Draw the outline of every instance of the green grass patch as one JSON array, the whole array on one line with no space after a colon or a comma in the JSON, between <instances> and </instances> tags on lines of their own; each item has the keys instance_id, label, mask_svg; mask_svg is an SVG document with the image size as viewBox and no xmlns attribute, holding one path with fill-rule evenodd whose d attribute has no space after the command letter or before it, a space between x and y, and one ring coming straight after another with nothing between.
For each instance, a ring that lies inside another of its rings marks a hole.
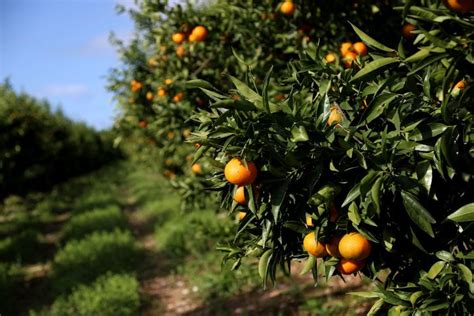
<instances>
[{"instance_id":1,"label":"green grass patch","mask_svg":"<svg viewBox=\"0 0 474 316\"><path fill-rule=\"evenodd\" d=\"M63 241L67 241L82 238L91 233L97 231L113 231L117 229L125 230L129 227L127 221L124 215L118 207L114 205L101 209L97 209L74 216L63 226L62 235Z\"/></svg>"},{"instance_id":2,"label":"green grass patch","mask_svg":"<svg viewBox=\"0 0 474 316\"><path fill-rule=\"evenodd\" d=\"M79 284L86 284L92 282L99 276L107 272L120 273L131 272L135 270L137 262L139 258L139 252L135 245L134 240L130 232L126 231L115 230L114 232L96 232L89 235L81 240L74 240L67 243L64 248L57 252L53 262L52 270L53 290L57 293L66 293Z\"/></svg>"},{"instance_id":3,"label":"green grass patch","mask_svg":"<svg viewBox=\"0 0 474 316\"><path fill-rule=\"evenodd\" d=\"M93 315L110 316L125 316L138 315L138 311L140 306L139 288L139 284L134 276L126 274L108 274L98 278L94 283L89 286L77 286L70 295L61 297L56 300L52 306L50 313L51 316L89 316Z\"/></svg>"}]
</instances>

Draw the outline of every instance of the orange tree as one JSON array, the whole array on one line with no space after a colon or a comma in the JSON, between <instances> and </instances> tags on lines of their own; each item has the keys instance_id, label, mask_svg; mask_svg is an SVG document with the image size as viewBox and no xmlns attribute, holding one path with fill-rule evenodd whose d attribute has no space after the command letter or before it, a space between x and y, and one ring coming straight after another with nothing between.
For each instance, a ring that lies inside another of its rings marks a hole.
<instances>
[{"instance_id":1,"label":"orange tree","mask_svg":"<svg viewBox=\"0 0 474 316\"><path fill-rule=\"evenodd\" d=\"M345 1L313 2L294 1L290 4L279 1L214 1L210 4L195 6L188 2L183 5L170 6L167 0L144 0L138 10L132 10L131 15L135 22L137 32L128 46L116 41L124 65L111 72L109 88L115 91L120 110L116 126L134 154L170 178L178 189L188 196L201 196L203 176L212 166L204 160L199 161L201 172L193 174L191 167L193 163L189 155L200 145L185 143L196 126L189 118L195 110L208 110L209 98L199 90L186 90L185 81L200 78L214 83L220 89L228 89L232 82L223 74L230 73L240 78L244 77L248 68L253 69L252 76L257 83L262 82L267 68L271 65L277 77L286 70L288 61L297 57L298 53L319 41L325 53L332 53L327 60L336 68L342 67L343 61L337 51L341 42L352 41L356 42L358 38L347 23L346 18L364 25L375 26L384 23L388 28L377 28L377 36L383 36L399 26L400 18L385 1L355 1L349 4ZM289 91L282 89L271 89L270 96L274 100L285 98ZM357 57L356 50L350 50L351 59Z\"/></svg>"},{"instance_id":2,"label":"orange tree","mask_svg":"<svg viewBox=\"0 0 474 316\"><path fill-rule=\"evenodd\" d=\"M430 1L409 1L399 9L403 19L413 31L396 46L382 44L355 26L354 30L369 48L369 55L353 61L350 68L340 71L323 60L324 50L310 50L290 65L290 73L273 86L270 78L275 78L270 69L262 84L249 75L242 81L230 76L235 86L227 95L203 80L190 82L207 92L212 101L208 112L202 111L193 116L200 127L191 140L202 144L217 167L210 177L213 187L220 189L223 205L242 219L234 243L220 249L227 252L226 260L235 260L236 268L244 257L259 256L258 269L263 280L274 279L278 266L287 273L293 259L306 259L302 274L312 270L315 279L361 272L375 281L377 290L358 294L378 299L370 313L380 312L406 315L431 313L465 315L472 311L474 286L472 278L473 258L472 244L474 212L474 116L472 83L473 23L471 13L457 9L449 2ZM286 100L276 101L269 97L275 89L290 92Z\"/></svg>"}]
</instances>

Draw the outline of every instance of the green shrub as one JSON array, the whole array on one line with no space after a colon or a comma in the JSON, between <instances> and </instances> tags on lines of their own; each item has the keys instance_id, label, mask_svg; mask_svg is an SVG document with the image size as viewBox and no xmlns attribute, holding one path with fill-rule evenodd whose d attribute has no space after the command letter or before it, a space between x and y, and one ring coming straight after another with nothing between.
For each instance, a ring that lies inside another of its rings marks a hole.
<instances>
[{"instance_id":1,"label":"green shrub","mask_svg":"<svg viewBox=\"0 0 474 316\"><path fill-rule=\"evenodd\" d=\"M43 258L44 251L42 251L45 245L40 242L38 238L38 231L31 229L27 229L17 234L0 240L0 260L10 262L26 262L30 263Z\"/></svg>"},{"instance_id":2,"label":"green shrub","mask_svg":"<svg viewBox=\"0 0 474 316\"><path fill-rule=\"evenodd\" d=\"M207 252L211 250L215 249L217 241L227 240L233 233L233 223L226 217L216 217L215 213L211 211L197 211L192 213L188 213L184 215L177 216L163 225L155 227L155 235L157 242L158 248L176 259L182 259L188 255L201 256L203 252Z\"/></svg>"},{"instance_id":3,"label":"green shrub","mask_svg":"<svg viewBox=\"0 0 474 316\"><path fill-rule=\"evenodd\" d=\"M139 284L134 276L123 274L100 276L91 286L80 285L72 293L66 297L61 297L56 300L52 306L50 313L53 316L65 316L69 315L80 316L98 315L105 316L116 316L137 315L140 304L139 289Z\"/></svg>"},{"instance_id":4,"label":"green shrub","mask_svg":"<svg viewBox=\"0 0 474 316\"><path fill-rule=\"evenodd\" d=\"M67 241L73 239L79 239L95 231L112 231L116 229L125 229L128 227L126 218L116 205L102 209L98 209L75 216L67 223L63 226L63 240Z\"/></svg>"},{"instance_id":5,"label":"green shrub","mask_svg":"<svg viewBox=\"0 0 474 316\"><path fill-rule=\"evenodd\" d=\"M52 269L53 273L52 277L53 287L53 291L63 293L68 291L78 284L86 284L92 282L99 276L107 272L120 273L133 271L137 262L139 253L135 246L133 237L130 233L125 231L116 230L113 232L95 232L81 240L73 240L66 244L62 250L58 251L54 259Z\"/></svg>"}]
</instances>

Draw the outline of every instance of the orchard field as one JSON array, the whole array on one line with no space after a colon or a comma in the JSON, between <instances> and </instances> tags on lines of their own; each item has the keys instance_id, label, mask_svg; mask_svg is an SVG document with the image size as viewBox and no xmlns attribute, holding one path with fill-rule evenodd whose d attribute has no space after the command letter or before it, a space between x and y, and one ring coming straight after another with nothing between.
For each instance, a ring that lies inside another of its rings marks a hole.
<instances>
[{"instance_id":1,"label":"orchard field","mask_svg":"<svg viewBox=\"0 0 474 316\"><path fill-rule=\"evenodd\" d=\"M113 129L99 132L50 110L49 104L13 90L7 82L0 87L0 247L0 315L469 315L474 310L473 253L474 189L474 95L472 87L474 56L474 0L414 0L252 1L238 0L190 1L139 0L133 8L117 7L118 14L126 14L135 24L130 42L111 37L121 63L109 72L107 86L118 108Z\"/></svg>"}]
</instances>

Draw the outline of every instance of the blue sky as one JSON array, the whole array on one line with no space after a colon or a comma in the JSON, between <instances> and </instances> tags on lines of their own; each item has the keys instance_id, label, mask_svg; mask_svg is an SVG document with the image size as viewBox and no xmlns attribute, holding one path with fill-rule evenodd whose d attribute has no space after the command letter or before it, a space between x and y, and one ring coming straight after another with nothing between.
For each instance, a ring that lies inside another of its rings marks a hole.
<instances>
[{"instance_id":1,"label":"blue sky","mask_svg":"<svg viewBox=\"0 0 474 316\"><path fill-rule=\"evenodd\" d=\"M111 93L105 90L107 72L119 62L114 49L108 42L109 32L113 31L118 37L125 40L131 37L133 30L133 24L127 14L117 15L114 6L119 3L129 6L133 6L133 0L0 0L0 81L8 77L16 90L27 92L39 98L47 98L53 106L61 106L66 114L73 119L83 121L99 129L110 127L113 123L114 107Z\"/></svg>"}]
</instances>

